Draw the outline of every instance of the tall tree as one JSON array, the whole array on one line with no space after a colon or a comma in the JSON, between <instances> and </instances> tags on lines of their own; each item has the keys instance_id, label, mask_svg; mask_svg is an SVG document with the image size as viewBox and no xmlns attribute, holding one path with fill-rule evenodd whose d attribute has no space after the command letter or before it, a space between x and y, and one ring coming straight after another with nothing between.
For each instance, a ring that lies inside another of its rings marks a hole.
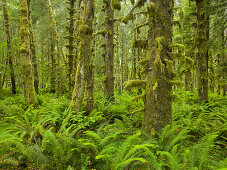
<instances>
[{"instance_id":1,"label":"tall tree","mask_svg":"<svg viewBox=\"0 0 227 170\"><path fill-rule=\"evenodd\" d=\"M76 72L74 90L72 96L72 101L71 110L77 112L75 113L79 112L81 107L84 95L86 82L88 84L91 80L90 81L88 76L89 72L89 66L91 63L91 55L92 57L91 48L91 44L93 29L92 31L92 26L94 18L95 2L94 0L84 0L84 7L83 20L79 22L76 23L81 25L78 26L78 33L80 37L80 42L78 52L78 57L77 70Z\"/></svg>"},{"instance_id":2,"label":"tall tree","mask_svg":"<svg viewBox=\"0 0 227 170\"><path fill-rule=\"evenodd\" d=\"M67 8L68 10L69 16L68 20L69 26L66 26L68 34L67 35L65 38L67 39L68 43L66 45L67 50L68 66L68 73L67 71L68 83L69 90L70 92L73 88L73 76L72 76L74 68L73 66L74 66L74 48L75 48L74 43L75 36L74 35L74 23L75 17L74 19L75 10L74 5L75 7L75 0L69 0L68 2L70 6L71 7Z\"/></svg>"},{"instance_id":3,"label":"tall tree","mask_svg":"<svg viewBox=\"0 0 227 170\"><path fill-rule=\"evenodd\" d=\"M37 103L36 93L35 93L33 77L32 70L32 65L30 55L30 40L29 38L30 34L29 29L28 12L27 1L25 0L20 0L20 28L21 44L20 53L22 60L22 72L23 76L24 94L25 98L28 102L30 104L36 105Z\"/></svg>"},{"instance_id":4,"label":"tall tree","mask_svg":"<svg viewBox=\"0 0 227 170\"><path fill-rule=\"evenodd\" d=\"M3 5L4 21L5 28L7 39L7 56L9 65L10 73L11 82L12 88L12 93L15 94L16 94L16 87L14 71L13 62L12 54L11 49L12 51L11 39L9 23L8 10L7 12L6 0L2 0Z\"/></svg>"},{"instance_id":5,"label":"tall tree","mask_svg":"<svg viewBox=\"0 0 227 170\"><path fill-rule=\"evenodd\" d=\"M171 50L170 46L172 42L172 27L173 11L172 13L173 5L173 0L168 0L164 1L160 0L154 0L148 4L149 21L148 42L148 47L147 56L149 60L149 67L146 80L147 82L145 90L146 91L145 102L145 109L144 116L142 124L142 129L148 133L153 134L157 131L160 132L163 127L172 123L172 86L171 82L172 78L172 58L170 54Z\"/></svg>"},{"instance_id":6,"label":"tall tree","mask_svg":"<svg viewBox=\"0 0 227 170\"><path fill-rule=\"evenodd\" d=\"M198 63L198 93L199 97L198 98L200 103L205 100L208 100L208 64L207 45L207 36L206 31L207 27L206 6L206 0L196 0L197 12L197 39L198 57L197 55Z\"/></svg>"},{"instance_id":7,"label":"tall tree","mask_svg":"<svg viewBox=\"0 0 227 170\"><path fill-rule=\"evenodd\" d=\"M111 0L104 0L105 6L105 53L104 60L105 64L104 73L105 78L104 81L104 92L107 99L111 101L114 101L114 78L113 73L114 49L113 39L114 35L114 11L111 6ZM112 5L113 7L117 7L113 4Z\"/></svg>"},{"instance_id":8,"label":"tall tree","mask_svg":"<svg viewBox=\"0 0 227 170\"><path fill-rule=\"evenodd\" d=\"M30 48L31 52L32 64L33 68L34 80L34 85L36 93L38 94L39 88L39 82L38 67L38 63L36 54L36 50L35 39L34 33L32 25L31 13L30 4L31 0L27 0L28 10L28 17L29 23L30 39Z\"/></svg>"}]
</instances>

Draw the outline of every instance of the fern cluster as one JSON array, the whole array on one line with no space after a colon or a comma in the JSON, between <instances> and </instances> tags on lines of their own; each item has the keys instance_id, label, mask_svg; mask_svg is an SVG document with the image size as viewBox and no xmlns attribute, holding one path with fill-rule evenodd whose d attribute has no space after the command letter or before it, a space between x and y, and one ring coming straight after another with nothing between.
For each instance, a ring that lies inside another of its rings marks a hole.
<instances>
[{"instance_id":1,"label":"fern cluster","mask_svg":"<svg viewBox=\"0 0 227 170\"><path fill-rule=\"evenodd\" d=\"M140 130L140 123L142 115L129 114L136 108L142 107L141 102L138 100L133 108L132 97L127 92L123 92L122 96L116 96L116 104L107 104L105 100L98 94L96 96L95 108L89 116L85 116L83 111L76 114L69 111L70 101L63 96L58 98L50 94L45 94L40 96L41 105L37 108L29 107L23 100L23 96L19 94L18 96L9 96L2 98L0 108L0 169L90 169L110 169L114 170L133 169L169 169L173 170L182 169L215 169L227 167L226 154L226 138L227 134L226 123L226 103L222 102L227 98L220 98L212 94L210 101L200 106L196 104L196 97L190 93L186 92L182 92L175 90L178 96L173 105L174 116L174 123L170 126L166 126L158 136L153 137Z\"/></svg>"}]
</instances>

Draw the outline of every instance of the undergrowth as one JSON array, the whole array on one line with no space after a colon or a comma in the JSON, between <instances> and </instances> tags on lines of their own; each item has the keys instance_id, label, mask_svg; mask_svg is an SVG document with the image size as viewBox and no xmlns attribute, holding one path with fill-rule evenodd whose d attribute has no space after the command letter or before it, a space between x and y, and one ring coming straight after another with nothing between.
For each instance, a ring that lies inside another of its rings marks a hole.
<instances>
[{"instance_id":1,"label":"undergrowth","mask_svg":"<svg viewBox=\"0 0 227 170\"><path fill-rule=\"evenodd\" d=\"M143 100L131 101L135 97L124 91L116 96L114 104L108 103L101 93L96 93L94 109L89 116L85 116L83 111L77 113L69 112L70 104L70 100L63 96L57 98L55 95L47 93L39 96L39 101L40 105L35 109L28 106L20 93L14 96L10 95L6 90L1 97L0 106L0 169L94 169L110 169L115 170L132 169L177 170L183 169L187 170L192 169L197 170L227 168L226 150L227 132L227 106L226 97L222 97L215 94L210 94L210 101L199 106L196 99L196 95L189 92L175 90L177 97L173 103L173 124L164 128L158 136L154 137L141 131L141 123L143 116L142 112L133 113L143 107Z\"/></svg>"}]
</instances>

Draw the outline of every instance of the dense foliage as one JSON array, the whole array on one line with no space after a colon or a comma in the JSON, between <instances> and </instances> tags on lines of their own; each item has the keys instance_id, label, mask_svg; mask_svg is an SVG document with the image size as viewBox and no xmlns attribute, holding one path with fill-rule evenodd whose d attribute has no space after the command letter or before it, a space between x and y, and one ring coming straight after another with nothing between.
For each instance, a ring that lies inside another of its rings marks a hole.
<instances>
[{"instance_id":1,"label":"dense foliage","mask_svg":"<svg viewBox=\"0 0 227 170\"><path fill-rule=\"evenodd\" d=\"M0 165L1 169L10 169L14 168L27 169L133 169L170 169L174 170L181 169L215 169L227 167L226 153L227 131L226 127L227 111L226 97L221 97L216 94L210 94L210 101L200 106L197 104L197 98L195 94L176 89L176 98L173 104L173 115L174 121L172 125L165 127L159 135L152 137L140 130L142 118L141 113L130 114L135 110L143 107L143 103L140 101L132 103L133 96L126 92L116 95L116 104L110 104L104 106L105 101L101 93L96 93L95 98L95 110L88 116L83 116L84 112L74 114L69 112L70 101L64 96L57 98L56 95L43 92L39 97L40 106L36 109L30 107L24 102L22 94L12 96L9 91L5 91L1 97L0 118Z\"/></svg>"},{"instance_id":2,"label":"dense foliage","mask_svg":"<svg viewBox=\"0 0 227 170\"><path fill-rule=\"evenodd\" d=\"M0 0L0 158L0 169L20 169L97 170L135 170L139 169L166 170L227 170L227 99L226 95L227 85L226 73L227 69L226 44L227 15L226 10L227 2L219 0L105 0Z\"/></svg>"}]
</instances>

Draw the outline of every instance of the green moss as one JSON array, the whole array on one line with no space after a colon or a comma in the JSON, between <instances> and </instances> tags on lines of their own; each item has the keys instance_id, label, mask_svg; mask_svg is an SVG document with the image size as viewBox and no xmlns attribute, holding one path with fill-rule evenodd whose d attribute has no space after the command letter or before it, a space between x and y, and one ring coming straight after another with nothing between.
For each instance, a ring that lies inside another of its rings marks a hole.
<instances>
[{"instance_id":1,"label":"green moss","mask_svg":"<svg viewBox=\"0 0 227 170\"><path fill-rule=\"evenodd\" d=\"M91 32L91 31L88 25L85 25L83 24L79 26L79 33L82 34L87 34Z\"/></svg>"},{"instance_id":2,"label":"green moss","mask_svg":"<svg viewBox=\"0 0 227 170\"><path fill-rule=\"evenodd\" d=\"M149 14L149 15L154 16L156 13L156 6L154 2L150 2L147 6L147 10Z\"/></svg>"},{"instance_id":3,"label":"green moss","mask_svg":"<svg viewBox=\"0 0 227 170\"><path fill-rule=\"evenodd\" d=\"M186 59L186 63L192 66L194 64L194 60L193 59L189 57L185 57Z\"/></svg>"},{"instance_id":4,"label":"green moss","mask_svg":"<svg viewBox=\"0 0 227 170\"><path fill-rule=\"evenodd\" d=\"M156 40L157 46L155 50L156 54L155 60L153 64L154 64L154 68L157 72L159 69L162 71L164 70L163 65L161 59L161 52L163 47L162 44L165 43L165 38L163 37L157 37Z\"/></svg>"},{"instance_id":5,"label":"green moss","mask_svg":"<svg viewBox=\"0 0 227 170\"><path fill-rule=\"evenodd\" d=\"M103 42L100 46L101 48L105 48L106 46L105 42L104 44Z\"/></svg>"},{"instance_id":6,"label":"green moss","mask_svg":"<svg viewBox=\"0 0 227 170\"><path fill-rule=\"evenodd\" d=\"M146 83L146 81L144 80L128 80L130 81L126 81L124 84L124 86L125 90L129 90L133 87L144 87Z\"/></svg>"},{"instance_id":7,"label":"green moss","mask_svg":"<svg viewBox=\"0 0 227 170\"><path fill-rule=\"evenodd\" d=\"M121 5L119 0L111 0L111 5L112 9L121 10Z\"/></svg>"},{"instance_id":8,"label":"green moss","mask_svg":"<svg viewBox=\"0 0 227 170\"><path fill-rule=\"evenodd\" d=\"M169 73L171 73L173 68L173 61L172 60L164 59L164 60L166 64L166 69L167 69Z\"/></svg>"},{"instance_id":9,"label":"green moss","mask_svg":"<svg viewBox=\"0 0 227 170\"><path fill-rule=\"evenodd\" d=\"M120 20L124 23L127 24L128 24L129 20L133 19L133 14L134 13L130 12Z\"/></svg>"},{"instance_id":10,"label":"green moss","mask_svg":"<svg viewBox=\"0 0 227 170\"><path fill-rule=\"evenodd\" d=\"M179 87L184 87L185 85L186 84L182 81L178 80L173 80L175 81L170 81L171 85Z\"/></svg>"}]
</instances>

